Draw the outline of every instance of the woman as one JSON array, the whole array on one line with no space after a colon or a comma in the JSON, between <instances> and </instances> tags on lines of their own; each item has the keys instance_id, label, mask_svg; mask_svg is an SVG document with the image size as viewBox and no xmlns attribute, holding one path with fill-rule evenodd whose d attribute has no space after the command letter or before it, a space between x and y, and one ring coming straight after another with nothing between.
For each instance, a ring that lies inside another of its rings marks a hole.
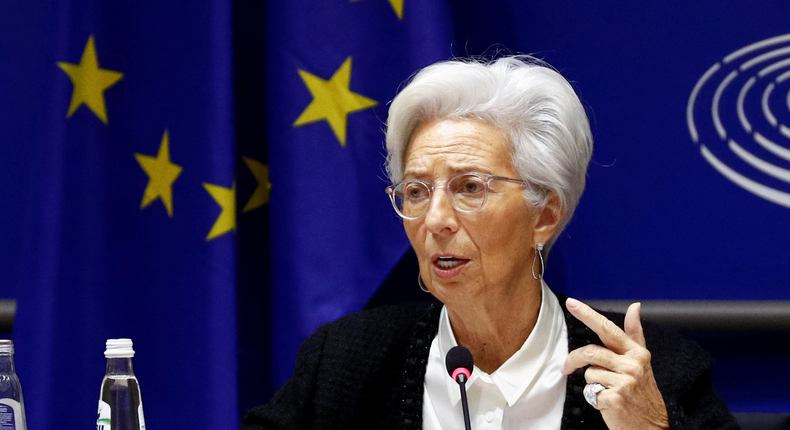
<instances>
[{"instance_id":1,"label":"woman","mask_svg":"<svg viewBox=\"0 0 790 430\"><path fill-rule=\"evenodd\" d=\"M640 323L639 304L632 305L625 315L600 314L577 300L558 298L543 280L544 262L551 247L571 217L583 191L593 142L584 109L570 85L556 71L529 57L509 57L492 62L452 61L435 64L419 72L390 105L387 134L388 170L393 185L386 188L418 258L420 269L419 286L440 301L432 305L413 305L357 313L322 327L302 345L294 375L269 404L252 410L243 423L245 429L280 428L348 428L437 429L464 428L458 386L445 372L444 357L455 344L469 348L476 365L467 387L473 429L567 429L578 428L641 429L713 429L738 428L709 383L709 358L697 347L664 330Z\"/></svg>"}]
</instances>

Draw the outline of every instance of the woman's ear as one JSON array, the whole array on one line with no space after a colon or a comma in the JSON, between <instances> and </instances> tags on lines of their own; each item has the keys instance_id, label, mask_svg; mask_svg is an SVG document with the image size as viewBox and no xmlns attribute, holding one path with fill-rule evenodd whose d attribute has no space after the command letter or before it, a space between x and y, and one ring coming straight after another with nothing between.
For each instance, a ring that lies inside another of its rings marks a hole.
<instances>
[{"instance_id":1,"label":"woman's ear","mask_svg":"<svg viewBox=\"0 0 790 430\"><path fill-rule=\"evenodd\" d=\"M546 205L538 209L535 223L533 236L536 243L541 243L546 244L555 233L567 210L565 206L561 205L558 194L554 191L549 191L547 197L547 201Z\"/></svg>"}]
</instances>

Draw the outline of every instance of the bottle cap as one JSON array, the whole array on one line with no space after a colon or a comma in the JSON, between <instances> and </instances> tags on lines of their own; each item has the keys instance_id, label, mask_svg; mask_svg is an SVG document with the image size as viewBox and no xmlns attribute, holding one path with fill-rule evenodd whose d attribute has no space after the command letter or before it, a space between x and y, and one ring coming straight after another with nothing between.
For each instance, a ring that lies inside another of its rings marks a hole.
<instances>
[{"instance_id":1,"label":"bottle cap","mask_svg":"<svg viewBox=\"0 0 790 430\"><path fill-rule=\"evenodd\" d=\"M14 353L14 349L13 342L10 340L0 340L0 354L6 355L13 355Z\"/></svg>"},{"instance_id":2,"label":"bottle cap","mask_svg":"<svg viewBox=\"0 0 790 430\"><path fill-rule=\"evenodd\" d=\"M125 357L134 357L135 353L133 349L133 344L131 339L125 338L120 339L108 339L106 342L106 349L104 354L106 358Z\"/></svg>"}]
</instances>

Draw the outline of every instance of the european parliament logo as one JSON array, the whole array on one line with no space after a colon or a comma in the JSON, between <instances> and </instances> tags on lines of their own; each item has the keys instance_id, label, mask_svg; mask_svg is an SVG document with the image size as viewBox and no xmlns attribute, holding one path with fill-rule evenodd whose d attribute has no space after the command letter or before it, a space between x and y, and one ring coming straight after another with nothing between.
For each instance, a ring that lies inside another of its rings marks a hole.
<instances>
[{"instance_id":1,"label":"european parliament logo","mask_svg":"<svg viewBox=\"0 0 790 430\"><path fill-rule=\"evenodd\" d=\"M737 185L755 195L777 204L790 208L790 33L751 44L731 53L709 68L694 86L687 104L687 124L692 140L699 145L701 155L718 172Z\"/></svg>"}]
</instances>

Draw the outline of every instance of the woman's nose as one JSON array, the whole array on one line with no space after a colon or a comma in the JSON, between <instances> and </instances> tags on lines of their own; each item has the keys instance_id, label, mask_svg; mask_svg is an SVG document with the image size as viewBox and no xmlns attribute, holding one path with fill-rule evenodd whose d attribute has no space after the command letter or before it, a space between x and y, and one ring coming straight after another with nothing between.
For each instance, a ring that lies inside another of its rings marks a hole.
<instances>
[{"instance_id":1,"label":"woman's nose","mask_svg":"<svg viewBox=\"0 0 790 430\"><path fill-rule=\"evenodd\" d=\"M457 214L453 206L451 198L446 189L437 187L434 191L427 213L425 215L425 220L426 226L430 232L435 234L452 233L458 230Z\"/></svg>"}]
</instances>

